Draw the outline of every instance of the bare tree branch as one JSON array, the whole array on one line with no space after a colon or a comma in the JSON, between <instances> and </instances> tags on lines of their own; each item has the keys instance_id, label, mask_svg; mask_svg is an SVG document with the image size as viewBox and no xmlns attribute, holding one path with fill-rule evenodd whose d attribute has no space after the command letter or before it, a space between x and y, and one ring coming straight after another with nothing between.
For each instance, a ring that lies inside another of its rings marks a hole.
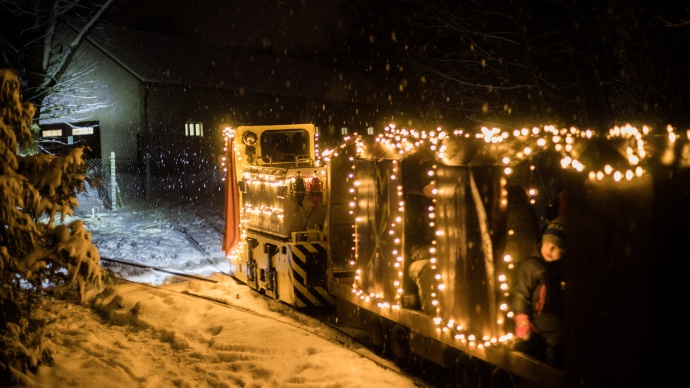
<instances>
[{"instance_id":1,"label":"bare tree branch","mask_svg":"<svg viewBox=\"0 0 690 388\"><path fill-rule=\"evenodd\" d=\"M116 0L3 0L0 4L12 16L7 21L7 29L3 31L0 48L3 61L0 67L13 68L20 77L25 101L32 102L37 108L36 115L45 113L53 118L59 112L67 112L66 107L50 106L72 91L83 91L84 85L79 83L79 73L88 72L91 64L83 64L82 69L77 75L64 78L66 69L75 60L75 53L86 37L95 27ZM75 36L68 43L57 40L57 33L66 26L66 18L75 18L81 21L81 27ZM87 104L81 107L72 107L69 111L82 111L97 108L100 104Z\"/></svg>"},{"instance_id":2,"label":"bare tree branch","mask_svg":"<svg viewBox=\"0 0 690 388\"><path fill-rule=\"evenodd\" d=\"M78 34L70 44L68 49L57 64L52 70L47 72L47 78L56 79L65 71L67 65L74 55L76 48L78 48L86 35L92 30L103 14L115 0L107 0L97 11L94 16L90 18ZM43 87L48 85L44 82Z\"/></svg>"}]
</instances>

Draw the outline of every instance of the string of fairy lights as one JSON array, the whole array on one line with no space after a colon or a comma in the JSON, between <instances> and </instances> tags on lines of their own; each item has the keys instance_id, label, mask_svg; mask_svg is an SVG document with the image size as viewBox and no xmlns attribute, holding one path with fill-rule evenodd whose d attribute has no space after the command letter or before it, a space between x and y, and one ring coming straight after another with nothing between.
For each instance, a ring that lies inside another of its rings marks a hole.
<instances>
[{"instance_id":1,"label":"string of fairy lights","mask_svg":"<svg viewBox=\"0 0 690 388\"><path fill-rule=\"evenodd\" d=\"M630 181L645 175L645 163L649 156L646 140L654 133L649 126L636 127L631 125L616 126L601 134L590 129L582 130L575 127L561 128L552 125L507 129L495 127L483 127L473 131L458 129L447 131L439 127L428 131L402 128L390 123L375 140L403 158L425 147L435 153L437 163L441 163L448 157L448 141L473 142L502 145L505 154L496 160L503 166L506 177L513 173L512 166L544 150L555 150L560 156L560 164L563 169L570 169L586 175L591 182L609 181L613 182ZM384 230L391 242L391 257L395 258L393 265L395 272L392 285L395 292L392 296L374 292L366 292L363 286L364 269L359 267L360 260L360 235L362 224L368 222L368 218L357 211L364 210L359 204L359 191L363 184L357 173L357 159L364 158L365 144L360 136L356 134L352 136L345 136L339 146L328 150L316 150L319 160L328 163L334 158L347 157L350 168L347 176L350 199L347 210L352 218L353 237L352 254L349 264L355 273L351 291L362 301L376 304L379 308L398 309L402 308L404 289L403 219L405 208L399 161L393 159L389 184L394 187L397 204L392 210L391 222ZM467 332L468 322L443 321L442 314L441 295L447 288L447 280L438 268L437 240L432 240L429 260L436 282L431 302L435 309L433 320L439 331L469 345L481 348L512 340L512 332L496 337ZM497 271L495 280L502 296L498 302L497 324L501 327L507 318L513 318L510 302L510 271L516 267L510 254L506 253L502 259L508 272ZM615 143L615 161L590 160L584 155L588 144L598 139ZM243 178L246 182L276 185L290 184L285 180L244 171ZM669 150L680 137L690 140L690 130L683 132L668 125L664 134ZM436 227L436 198L428 209L428 221L437 238L441 238L444 232ZM226 146L234 141L235 130L227 127L223 132ZM242 213L263 212L273 213L281 209L243 209ZM437 164L433 164L427 172L434 184L436 182ZM354 145L354 155L342 151L349 145ZM228 161L223 157L221 161L223 171L227 173ZM237 254L243 238L228 256ZM237 150L235 155L239 164L243 155ZM533 198L538 193L532 188L528 191ZM433 196L439 192L434 188ZM246 227L240 227L243 234Z\"/></svg>"},{"instance_id":2,"label":"string of fairy lights","mask_svg":"<svg viewBox=\"0 0 690 388\"><path fill-rule=\"evenodd\" d=\"M459 128L449 133L439 128L429 131L399 128L390 123L375 140L403 157L416 151L422 147L427 147L436 153L438 161L444 160L447 147L442 141L451 137L494 144L503 143L513 146L514 152L501 158L500 162L505 166L504 173L507 177L513 172L511 166L541 151L552 149L561 155L561 167L583 173L592 181L602 181L608 179L617 182L641 177L645 172L643 164L648 155L645 145L645 137L650 135L651 129L645 125L640 129L630 125L612 127L604 136L607 140L621 139L624 145L621 152L626 163L605 163L590 167L576 156L581 153L576 146L578 141L590 141L598 135L594 130L580 130L574 127L560 128L550 125L538 127L503 130L497 127L482 127L474 133ZM355 269L356 275L352 287L353 292L363 301L376 303L379 308L401 309L403 291L401 285L404 274L401 241L402 230L400 221L404 212L405 203L402 197L402 188L398 181L398 162L393 160L393 173L390 178L390 184L397 187L398 205L388 232L394 244L391 253L395 260L394 267L397 272L393 284L396 291L392 298L373 293L367 293L362 286L362 268L357 268L359 253L358 245L359 225L366 219L356 215L360 182L356 177L356 158L362 156L364 144L360 138L354 137L356 156L348 156L352 169L348 176L353 185L349 188L351 194L350 213L354 218L353 226L354 254L350 263ZM439 330L467 344L481 348L512 340L512 332L497 337L468 333L465 329L468 325L450 320L443 322L439 296L446 288L446 280L438 270L436 252L437 240L432 240L429 259L436 283L431 298L436 313L433 319ZM498 306L497 322L501 328L506 318L514 318L510 305L510 295L509 274L501 272L495 276L502 296ZM435 228L435 198L428 210L429 225L435 229L435 234L438 238L444 231ZM667 126L668 142L673 143L680 136L674 128ZM509 271L516 267L511 255L507 252L502 259ZM435 183L436 167L435 163L427 172ZM536 194L536 189L530 188L529 192L533 198ZM334 157L340 156L337 150L328 155ZM690 140L690 129L684 135ZM434 196L439 192L434 188Z\"/></svg>"}]
</instances>

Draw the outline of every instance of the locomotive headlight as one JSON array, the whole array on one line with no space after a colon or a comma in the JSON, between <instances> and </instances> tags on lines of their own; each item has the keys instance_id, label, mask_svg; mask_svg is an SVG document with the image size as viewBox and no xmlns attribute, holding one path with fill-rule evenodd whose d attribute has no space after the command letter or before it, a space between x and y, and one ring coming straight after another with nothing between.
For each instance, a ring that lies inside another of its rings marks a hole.
<instances>
[{"instance_id":1,"label":"locomotive headlight","mask_svg":"<svg viewBox=\"0 0 690 388\"><path fill-rule=\"evenodd\" d=\"M258 138L256 134L254 132L248 131L242 137L242 143L247 146L252 146L257 142Z\"/></svg>"}]
</instances>

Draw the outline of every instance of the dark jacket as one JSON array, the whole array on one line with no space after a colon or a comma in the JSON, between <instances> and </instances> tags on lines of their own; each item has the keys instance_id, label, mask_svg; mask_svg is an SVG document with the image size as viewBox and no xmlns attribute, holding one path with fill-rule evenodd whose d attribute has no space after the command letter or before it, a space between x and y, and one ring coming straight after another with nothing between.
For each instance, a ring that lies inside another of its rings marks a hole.
<instances>
[{"instance_id":1,"label":"dark jacket","mask_svg":"<svg viewBox=\"0 0 690 388\"><path fill-rule=\"evenodd\" d=\"M538 243L530 257L523 261L518 267L517 280L514 290L514 298L513 307L516 315L526 314L539 332L560 332L560 321L563 313L562 268L564 259L548 262L541 255L541 243Z\"/></svg>"}]
</instances>

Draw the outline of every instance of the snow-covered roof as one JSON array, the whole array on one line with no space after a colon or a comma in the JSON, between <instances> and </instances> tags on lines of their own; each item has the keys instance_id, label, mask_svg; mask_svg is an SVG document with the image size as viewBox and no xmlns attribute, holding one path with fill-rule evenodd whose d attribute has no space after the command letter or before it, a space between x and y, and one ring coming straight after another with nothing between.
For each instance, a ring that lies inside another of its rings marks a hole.
<instances>
[{"instance_id":1,"label":"snow-covered roof","mask_svg":"<svg viewBox=\"0 0 690 388\"><path fill-rule=\"evenodd\" d=\"M368 96L369 83L357 74L271 54L251 53L235 48L214 46L182 37L162 34L102 23L87 36L87 40L120 65L143 83L187 87L196 87L307 98L339 102L350 102L368 103L362 99ZM78 30L74 21L69 25Z\"/></svg>"}]
</instances>

